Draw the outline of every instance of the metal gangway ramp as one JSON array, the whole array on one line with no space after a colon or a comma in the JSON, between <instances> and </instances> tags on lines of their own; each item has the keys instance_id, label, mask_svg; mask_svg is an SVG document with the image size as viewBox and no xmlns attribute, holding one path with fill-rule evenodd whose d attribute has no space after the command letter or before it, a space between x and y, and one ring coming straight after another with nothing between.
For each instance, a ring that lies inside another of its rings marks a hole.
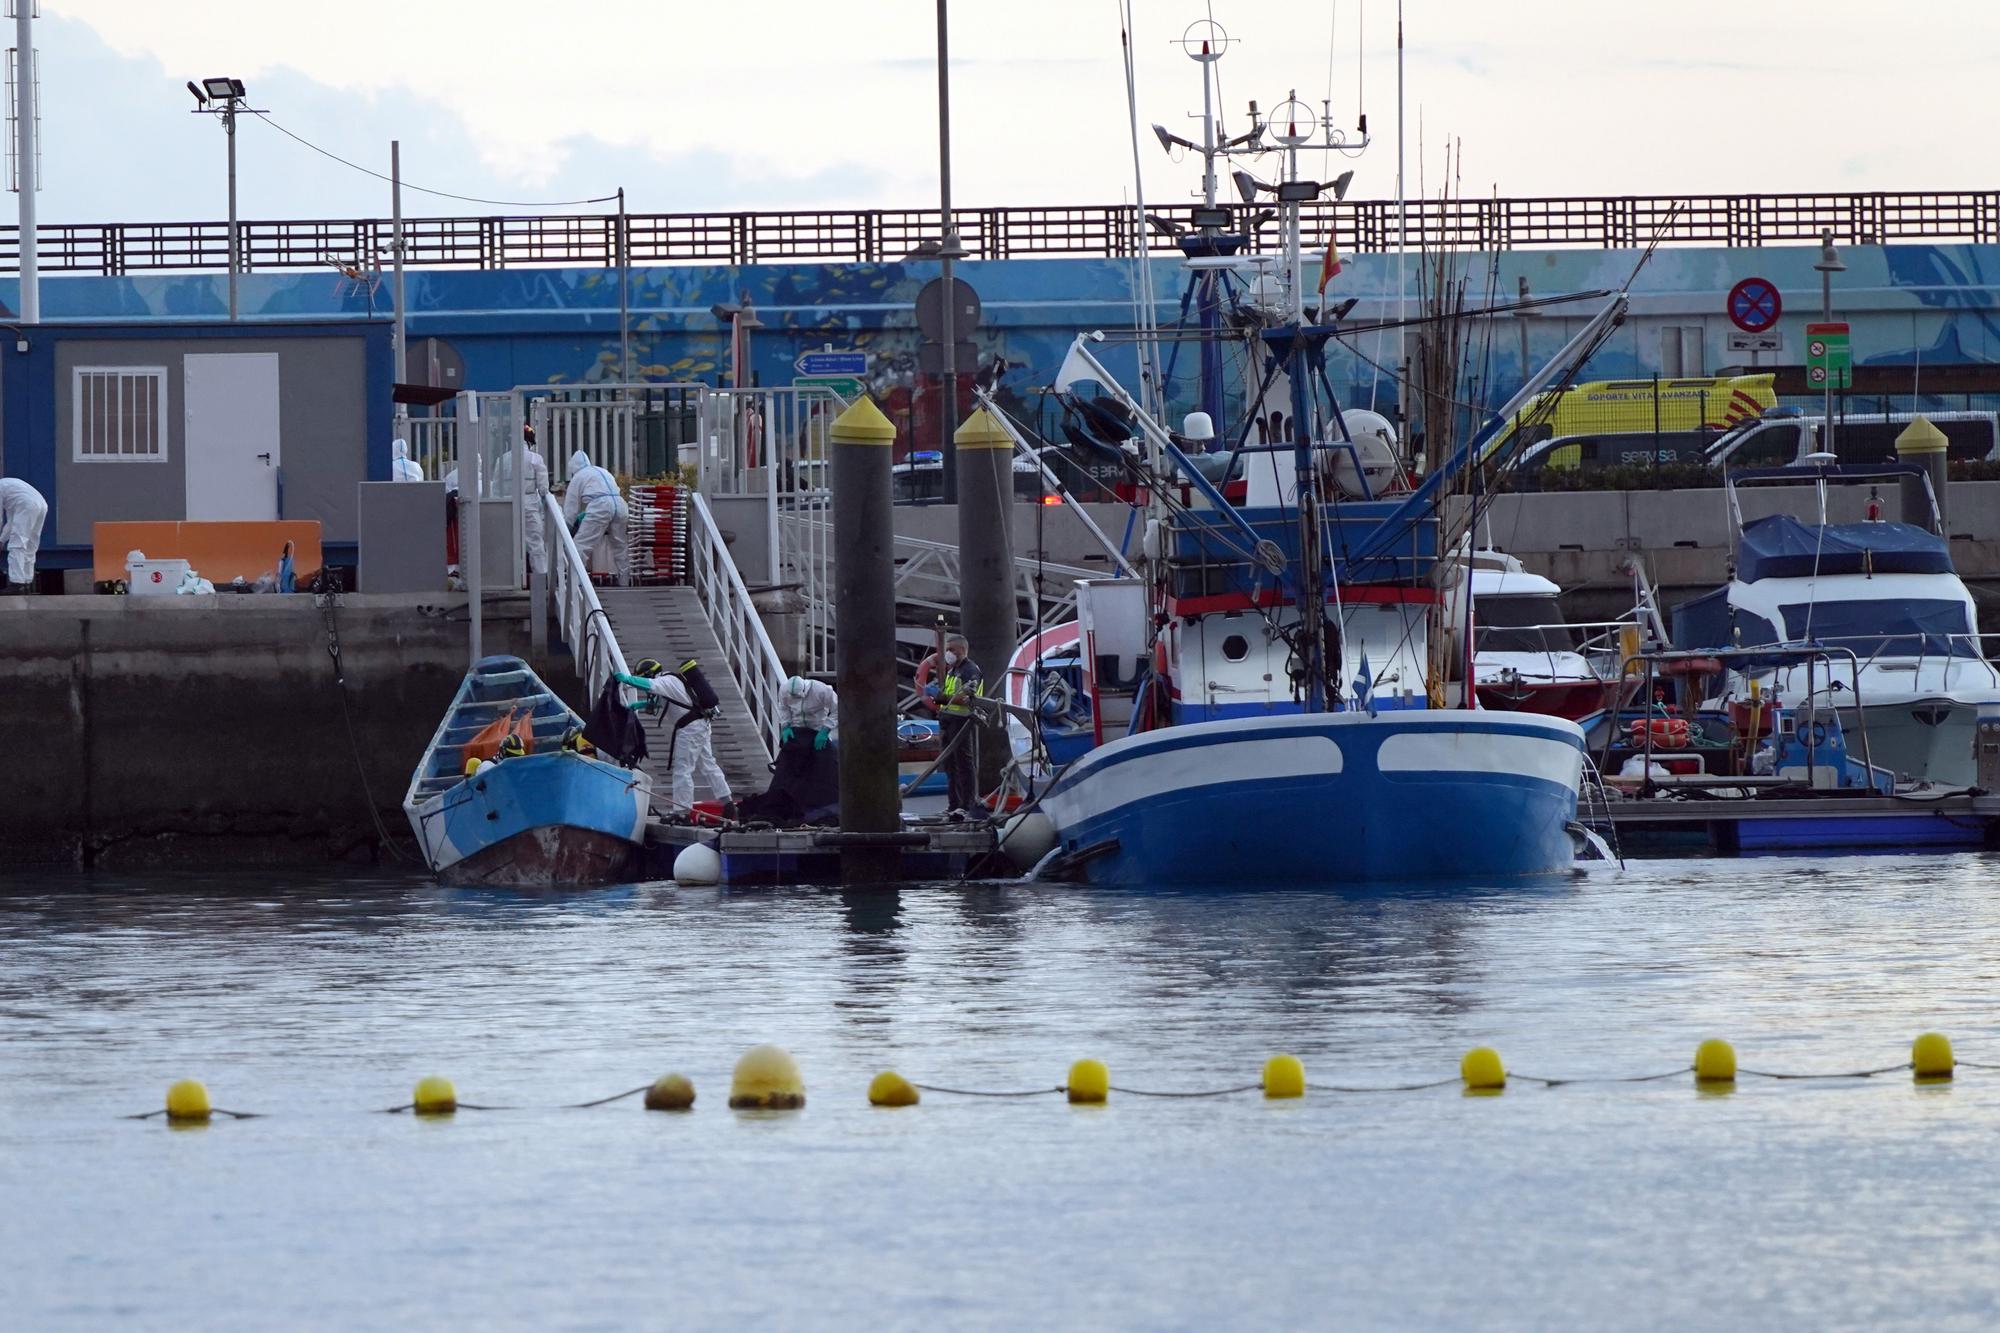
<instances>
[{"instance_id":1,"label":"metal gangway ramp","mask_svg":"<svg viewBox=\"0 0 2000 1333\"><path fill-rule=\"evenodd\" d=\"M686 585L598 589L568 530L554 495L543 495L551 567L550 592L558 625L574 656L577 674L592 701L615 673L630 673L630 663L650 656L671 667L691 656L700 662L719 699L719 714L712 726L714 755L737 796L766 789L779 732L778 712L786 672L701 495L690 496ZM654 779L653 808L672 816L667 731L649 731L649 756L645 766ZM697 785L697 800L708 795Z\"/></svg>"},{"instance_id":2,"label":"metal gangway ramp","mask_svg":"<svg viewBox=\"0 0 2000 1333\"><path fill-rule=\"evenodd\" d=\"M630 662L652 657L671 669L691 657L700 662L720 701L720 715L712 721L712 750L734 793L740 796L762 791L769 785L771 757L756 720L725 661L723 651L695 589L685 586L598 589L598 596L618 642ZM654 777L655 804L664 811L670 790L669 750L673 709L656 728L648 718L649 754L644 766ZM697 800L707 796L697 785Z\"/></svg>"}]
</instances>

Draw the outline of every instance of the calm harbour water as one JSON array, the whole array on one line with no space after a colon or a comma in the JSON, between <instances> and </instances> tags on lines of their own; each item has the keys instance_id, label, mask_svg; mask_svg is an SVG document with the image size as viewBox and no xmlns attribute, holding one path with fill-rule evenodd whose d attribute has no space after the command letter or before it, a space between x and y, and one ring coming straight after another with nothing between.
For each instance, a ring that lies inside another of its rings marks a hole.
<instances>
[{"instance_id":1,"label":"calm harbour water","mask_svg":"<svg viewBox=\"0 0 2000 1333\"><path fill-rule=\"evenodd\" d=\"M1906 1075L1806 1084L1749 1080L1730 1096L1698 1095L1687 1082L1359 1095L1316 1092L1300 1103L1114 1098L1108 1107L931 1096L911 1110L871 1110L863 1092L878 1069L973 1089L1055 1087L1078 1056L1104 1058L1117 1084L1166 1090L1252 1083L1269 1053L1294 1051L1317 1083L1389 1084L1449 1077L1467 1046L1495 1044L1516 1070L1549 1076L1646 1074L1683 1066L1703 1036L1730 1037L1748 1067L1802 1072L1893 1065L1923 1028L1948 1031L1964 1059L2000 1062L2000 858L1967 855L1829 860L1653 861L1545 888L1412 893L1123 896L1049 887L915 888L889 895L642 887L554 897L448 890L399 878L0 877L0 1324L18 1329L458 1326L622 1329L767 1321L799 1327L1347 1327L1991 1327L2000 1322L2000 1070L1964 1070L1954 1086L1916 1089ZM381 1113L428 1072L452 1076L465 1100L541 1109L630 1088L672 1068L696 1080L696 1111L509 1109L426 1122ZM766 1039L792 1050L809 1086L804 1112L740 1116L724 1106L735 1056ZM186 1131L126 1120L186 1075L205 1080L218 1105L268 1116Z\"/></svg>"}]
</instances>

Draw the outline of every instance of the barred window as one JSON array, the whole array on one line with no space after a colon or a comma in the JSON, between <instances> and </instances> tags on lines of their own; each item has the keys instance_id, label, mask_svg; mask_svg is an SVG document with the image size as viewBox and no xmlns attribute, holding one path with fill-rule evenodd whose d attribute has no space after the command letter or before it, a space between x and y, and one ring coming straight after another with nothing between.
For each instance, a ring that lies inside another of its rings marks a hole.
<instances>
[{"instance_id":1,"label":"barred window","mask_svg":"<svg viewBox=\"0 0 2000 1333\"><path fill-rule=\"evenodd\" d=\"M167 458L167 371L165 367L76 367L73 382L73 457L76 462L121 461L165 462Z\"/></svg>"}]
</instances>

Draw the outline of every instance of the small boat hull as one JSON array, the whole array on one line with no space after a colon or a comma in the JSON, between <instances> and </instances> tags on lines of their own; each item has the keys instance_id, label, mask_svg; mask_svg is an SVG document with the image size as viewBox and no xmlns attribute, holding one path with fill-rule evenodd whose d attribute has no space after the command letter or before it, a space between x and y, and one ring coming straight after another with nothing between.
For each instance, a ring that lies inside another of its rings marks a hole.
<instances>
[{"instance_id":1,"label":"small boat hull","mask_svg":"<svg viewBox=\"0 0 2000 1333\"><path fill-rule=\"evenodd\" d=\"M489 765L414 810L411 821L433 870L446 882L461 884L524 886L592 886L629 880L642 850L650 792L646 774L571 752L526 755Z\"/></svg>"},{"instance_id":2,"label":"small boat hull","mask_svg":"<svg viewBox=\"0 0 2000 1333\"><path fill-rule=\"evenodd\" d=\"M1386 883L1425 880L1485 881L1555 874L1571 869L1575 853L1568 827L1575 818L1584 755L1582 730L1566 719L1465 710L1404 710L1395 712L1294 715L1173 726L1110 743L1082 759L1052 786L1042 806L1056 826L1067 874L1088 883L1138 888L1182 886L1253 889L1284 885Z\"/></svg>"}]
</instances>

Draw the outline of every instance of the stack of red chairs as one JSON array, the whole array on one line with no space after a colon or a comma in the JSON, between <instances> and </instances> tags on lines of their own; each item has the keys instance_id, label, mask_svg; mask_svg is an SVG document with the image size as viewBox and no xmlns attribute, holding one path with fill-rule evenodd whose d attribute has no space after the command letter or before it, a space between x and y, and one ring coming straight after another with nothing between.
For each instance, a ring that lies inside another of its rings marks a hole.
<instances>
[{"instance_id":1,"label":"stack of red chairs","mask_svg":"<svg viewBox=\"0 0 2000 1333\"><path fill-rule=\"evenodd\" d=\"M633 582L643 584L677 584L686 581L686 538L688 497L684 488L670 483L640 483L629 486L627 499L630 516L630 559Z\"/></svg>"}]
</instances>

